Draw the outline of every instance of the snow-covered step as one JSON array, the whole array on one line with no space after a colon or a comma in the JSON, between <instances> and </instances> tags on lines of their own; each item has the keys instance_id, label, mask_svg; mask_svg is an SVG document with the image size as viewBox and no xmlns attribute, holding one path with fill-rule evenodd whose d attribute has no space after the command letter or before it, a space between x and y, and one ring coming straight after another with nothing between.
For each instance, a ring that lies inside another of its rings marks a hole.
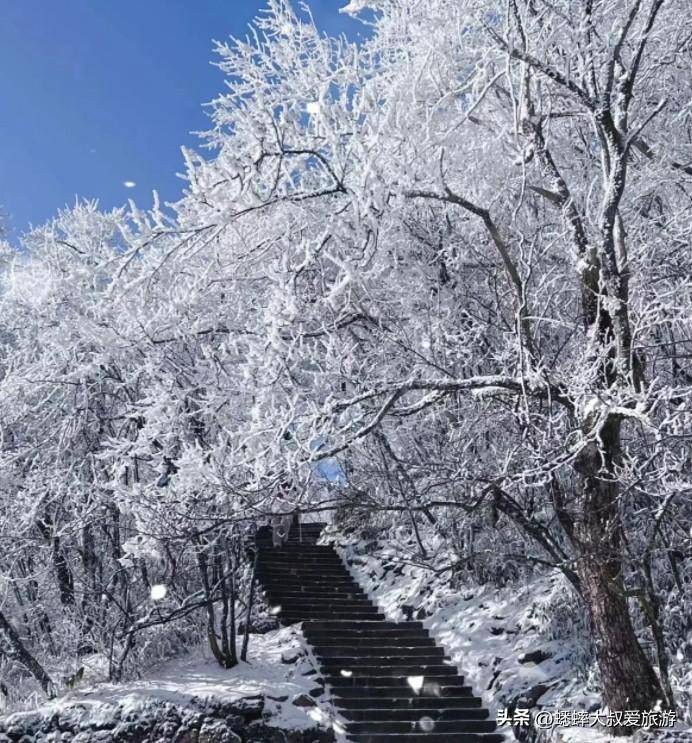
<instances>
[{"instance_id":1,"label":"snow-covered step","mask_svg":"<svg viewBox=\"0 0 692 743\"><path fill-rule=\"evenodd\" d=\"M272 546L271 531L265 530L257 542L257 574L269 603L283 624L300 622L337 707L345 721L347 738L355 743L496 743L504 740L482 703L419 621L395 622L387 620L353 578L333 547L317 545L322 527L311 524L309 529L303 529L300 543L292 529L289 543L279 548Z\"/></svg>"},{"instance_id":2,"label":"snow-covered step","mask_svg":"<svg viewBox=\"0 0 692 743\"><path fill-rule=\"evenodd\" d=\"M465 720L445 720L435 721L423 715L419 719L412 722L406 721L384 721L380 720L351 722L347 724L346 729L348 733L374 733L378 734L385 733L425 733L434 731L450 735L468 733L490 733L495 731L496 727L494 721L469 719ZM450 742L455 739L450 738Z\"/></svg>"},{"instance_id":3,"label":"snow-covered step","mask_svg":"<svg viewBox=\"0 0 692 743\"><path fill-rule=\"evenodd\" d=\"M377 662L386 662L392 660L402 661L409 664L414 657L416 663L421 663L424 657L434 658L438 664L445 656L444 650L438 646L429 643L415 647L400 643L390 645L378 644L363 645L327 644L318 642L313 644L316 651L322 657L332 659L342 658L346 659L369 658Z\"/></svg>"},{"instance_id":4,"label":"snow-covered step","mask_svg":"<svg viewBox=\"0 0 692 743\"><path fill-rule=\"evenodd\" d=\"M342 689L333 695L340 700L346 700L340 706L343 715L347 718L350 713L362 710L379 712L381 710L403 710L416 714L424 710L432 708L440 712L446 709L478 709L482 707L482 699L473 696L469 693L463 696L435 697L385 696L359 696L344 694Z\"/></svg>"},{"instance_id":5,"label":"snow-covered step","mask_svg":"<svg viewBox=\"0 0 692 743\"><path fill-rule=\"evenodd\" d=\"M490 714L486 709L470 707L450 707L442 710L430 705L426 707L403 709L392 708L388 709L376 708L354 709L346 710L342 713L344 718L353 721L373 721L377 720L388 721L419 721L423 716L435 721L482 720L486 720Z\"/></svg>"},{"instance_id":6,"label":"snow-covered step","mask_svg":"<svg viewBox=\"0 0 692 743\"><path fill-rule=\"evenodd\" d=\"M432 732L430 733L412 733L408 734L396 733L379 733L349 734L348 739L354 743L480 743L506 743L503 735L495 733L486 734L478 733L457 733L451 736L449 732Z\"/></svg>"},{"instance_id":7,"label":"snow-covered step","mask_svg":"<svg viewBox=\"0 0 692 743\"><path fill-rule=\"evenodd\" d=\"M451 697L472 697L472 690L470 686L461 684L450 685L430 680L421 690L413 690L408 683L391 683L390 680L376 679L374 683L365 685L361 682L341 685L334 685L333 693L338 696L347 697L374 698L385 696L415 701L422 698L427 700Z\"/></svg>"}]
</instances>

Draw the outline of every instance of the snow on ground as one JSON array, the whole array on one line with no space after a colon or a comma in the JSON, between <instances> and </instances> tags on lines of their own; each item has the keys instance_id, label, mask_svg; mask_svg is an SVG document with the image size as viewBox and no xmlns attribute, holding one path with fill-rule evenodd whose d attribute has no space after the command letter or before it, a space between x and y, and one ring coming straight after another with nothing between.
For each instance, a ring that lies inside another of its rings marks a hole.
<instances>
[{"instance_id":1,"label":"snow on ground","mask_svg":"<svg viewBox=\"0 0 692 743\"><path fill-rule=\"evenodd\" d=\"M211 697L229 701L253 695L268 695L272 697L292 696L310 689L309 677L302 676L296 666L281 663L281 656L302 650L302 634L295 627L285 627L262 635L252 635L249 646L248 663L240 663L232 669L224 669L216 662L207 645L203 645L180 657L162 663L141 679L119 683L100 683L66 693L60 700L85 702L90 700L111 702L119 701L125 697L137 698L154 698L175 703L188 701L193 697ZM302 664L300 670L308 670Z\"/></svg>"},{"instance_id":2,"label":"snow on ground","mask_svg":"<svg viewBox=\"0 0 692 743\"><path fill-rule=\"evenodd\" d=\"M207 646L201 646L174 659L161 663L140 679L115 683L104 682L90 683L63 694L57 699L40 707L45 716L74 706L87 707L91 719L111 713L114 704L124 712L134 711L154 702L166 702L180 706L202 701L234 702L242 699L265 697L264 709L270 716L272 726L297 730L314 728L317 723L329 727L335 719L327 693L316 693L319 672L298 626L290 626L263 634L251 635L247 663L240 663L230 670L219 666ZM313 691L317 706L298 706L292 702Z\"/></svg>"},{"instance_id":3,"label":"snow on ground","mask_svg":"<svg viewBox=\"0 0 692 743\"><path fill-rule=\"evenodd\" d=\"M337 545L352 574L389 619L420 619L467 679L494 717L499 710L512 706L531 707L538 700L540 709L594 712L600 708L601 702L590 656L587 632L582 611L565 578L558 572L545 574L526 584L501 587L469 585L456 589L449 587L448 575L437 579L429 569L403 562L391 549L365 555L362 544L345 541ZM555 727L550 739L562 743L609 743L620 739L590 727ZM678 731L676 740L688 740L687 733ZM509 727L501 727L502 732L513 738Z\"/></svg>"}]
</instances>

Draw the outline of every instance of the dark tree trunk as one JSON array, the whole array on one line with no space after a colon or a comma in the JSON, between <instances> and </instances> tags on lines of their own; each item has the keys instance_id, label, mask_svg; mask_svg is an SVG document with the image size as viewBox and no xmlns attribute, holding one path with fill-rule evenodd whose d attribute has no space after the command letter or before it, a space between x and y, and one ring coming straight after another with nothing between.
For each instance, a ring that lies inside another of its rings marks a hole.
<instances>
[{"instance_id":1,"label":"dark tree trunk","mask_svg":"<svg viewBox=\"0 0 692 743\"><path fill-rule=\"evenodd\" d=\"M216 620L212 590L209 580L208 567L208 563L205 551L205 546L201 543L197 551L197 561L205 597L205 603L207 618L207 636L210 648L219 665L225 666L224 655L219 645L216 635Z\"/></svg>"},{"instance_id":2,"label":"dark tree trunk","mask_svg":"<svg viewBox=\"0 0 692 743\"><path fill-rule=\"evenodd\" d=\"M631 619L625 590L621 552L621 525L618 504L619 487L614 473L614 464L619 454L620 423L612 418L601 430L601 449L594 443L590 443L580 454L575 464L579 488L579 503L574 525L574 536L578 553L578 570L582 592L591 622L602 686L604 703L612 710L651 710L661 700L665 699L658 679L636 636ZM629 734L631 730L624 728L613 728L613 734Z\"/></svg>"},{"instance_id":3,"label":"dark tree trunk","mask_svg":"<svg viewBox=\"0 0 692 743\"><path fill-rule=\"evenodd\" d=\"M252 574L250 582L244 631L240 659L247 663L247 658L249 641L252 611L254 603L256 580L257 574L258 551L256 548L253 560Z\"/></svg>"},{"instance_id":4,"label":"dark tree trunk","mask_svg":"<svg viewBox=\"0 0 692 743\"><path fill-rule=\"evenodd\" d=\"M19 565L22 572L30 611L30 620L34 618L41 633L48 641L51 647L54 648L51 623L42 603L39 599L39 585L34 577L35 572L33 560L33 556L29 555L25 564L24 560L20 560Z\"/></svg>"},{"instance_id":5,"label":"dark tree trunk","mask_svg":"<svg viewBox=\"0 0 692 743\"><path fill-rule=\"evenodd\" d=\"M18 633L7 619L1 611L0 614L0 649L9 657L14 659L21 664L37 679L46 695L50 698L55 697L55 692L53 682L39 662L34 657L25 647Z\"/></svg>"},{"instance_id":6,"label":"dark tree trunk","mask_svg":"<svg viewBox=\"0 0 692 743\"><path fill-rule=\"evenodd\" d=\"M222 611L220 622L221 644L221 650L224 657L224 664L226 668L230 667L231 649L228 632L229 624L229 618L230 600L228 589L228 576L224 574L224 566L222 560L221 548L218 543L215 547L215 568L214 582L219 584L221 593Z\"/></svg>"},{"instance_id":7,"label":"dark tree trunk","mask_svg":"<svg viewBox=\"0 0 692 743\"><path fill-rule=\"evenodd\" d=\"M237 588L235 578L235 561L228 559L227 563L229 587L229 646L228 667L231 668L238 664L237 647L236 610Z\"/></svg>"},{"instance_id":8,"label":"dark tree trunk","mask_svg":"<svg viewBox=\"0 0 692 743\"><path fill-rule=\"evenodd\" d=\"M58 579L60 598L62 604L66 606L74 606L75 602L74 587L74 581L63 549L58 536L54 536L52 542L52 548L54 568Z\"/></svg>"},{"instance_id":9,"label":"dark tree trunk","mask_svg":"<svg viewBox=\"0 0 692 743\"><path fill-rule=\"evenodd\" d=\"M37 527L46 541L51 547L53 565L57 579L61 604L71 607L75 605L74 581L60 538L55 532L55 528L52 518L49 514L45 514L42 520L37 521Z\"/></svg>"}]
</instances>

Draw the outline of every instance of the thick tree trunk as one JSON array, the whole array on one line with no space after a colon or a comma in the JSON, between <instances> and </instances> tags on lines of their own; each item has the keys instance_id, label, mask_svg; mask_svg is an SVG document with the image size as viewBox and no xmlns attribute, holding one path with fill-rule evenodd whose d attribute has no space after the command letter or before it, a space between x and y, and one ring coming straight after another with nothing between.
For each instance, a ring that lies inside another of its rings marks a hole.
<instances>
[{"instance_id":1,"label":"thick tree trunk","mask_svg":"<svg viewBox=\"0 0 692 743\"><path fill-rule=\"evenodd\" d=\"M64 606L75 606L74 584L74 580L66 557L58 536L54 536L52 540L52 550L54 567L58 580L60 600Z\"/></svg>"},{"instance_id":2,"label":"thick tree trunk","mask_svg":"<svg viewBox=\"0 0 692 743\"><path fill-rule=\"evenodd\" d=\"M43 667L26 648L19 635L15 629L1 611L0 613L0 647L7 656L15 660L21 664L37 679L46 695L51 698L55 696L55 691L53 683Z\"/></svg>"},{"instance_id":3,"label":"thick tree trunk","mask_svg":"<svg viewBox=\"0 0 692 743\"><path fill-rule=\"evenodd\" d=\"M210 648L217 662L224 668L226 664L224 651L219 646L216 634L216 619L212 587L209 581L208 566L209 568L204 544L200 544L197 553L197 561L205 596L205 602L207 617L207 636Z\"/></svg>"},{"instance_id":4,"label":"thick tree trunk","mask_svg":"<svg viewBox=\"0 0 692 743\"><path fill-rule=\"evenodd\" d=\"M256 548L253 560L252 574L250 582L246 613L243 639L240 657L242 661L247 662L252 611L254 603L255 589L257 575L258 551Z\"/></svg>"},{"instance_id":5,"label":"thick tree trunk","mask_svg":"<svg viewBox=\"0 0 692 743\"><path fill-rule=\"evenodd\" d=\"M619 452L619 422L611 419L603 428L601 434L601 449L594 443L589 444L581 453L575 465L579 483L579 506L575 521L575 545L578 550L578 571L583 595L591 622L594 636L597 660L600 671L604 702L610 710L651 710L660 701L665 699L661 686L650 662L639 643L632 624L625 591L621 550L621 527L618 500L619 490L613 467ZM624 728L613 728L613 734L627 734L632 731Z\"/></svg>"},{"instance_id":6,"label":"thick tree trunk","mask_svg":"<svg viewBox=\"0 0 692 743\"><path fill-rule=\"evenodd\" d=\"M227 563L229 586L229 632L230 654L228 658L228 667L231 668L238 664L237 647L236 610L237 589L234 570L234 563L229 559Z\"/></svg>"},{"instance_id":7,"label":"thick tree trunk","mask_svg":"<svg viewBox=\"0 0 692 743\"><path fill-rule=\"evenodd\" d=\"M580 574L584 596L593 629L598 663L601 676L604 702L612 710L650 710L665 699L659 681L634 632L627 604L619 561L612 559L603 560L596 556L589 556L581 560Z\"/></svg>"},{"instance_id":8,"label":"thick tree trunk","mask_svg":"<svg viewBox=\"0 0 692 743\"><path fill-rule=\"evenodd\" d=\"M55 532L53 520L50 514L45 514L42 520L37 520L37 527L46 541L51 546L53 565L58 583L60 600L63 605L71 607L75 605L74 580L64 551L62 547L60 538Z\"/></svg>"}]
</instances>

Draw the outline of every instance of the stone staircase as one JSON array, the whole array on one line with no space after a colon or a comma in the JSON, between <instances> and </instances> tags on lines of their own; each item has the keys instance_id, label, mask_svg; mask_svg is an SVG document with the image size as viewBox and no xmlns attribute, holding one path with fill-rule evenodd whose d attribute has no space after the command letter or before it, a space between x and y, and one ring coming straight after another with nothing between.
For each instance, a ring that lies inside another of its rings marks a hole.
<instances>
[{"instance_id":1,"label":"stone staircase","mask_svg":"<svg viewBox=\"0 0 692 743\"><path fill-rule=\"evenodd\" d=\"M293 529L286 544L280 548L273 548L270 533L257 534L258 576L270 605L277 608L279 620L285 624L302 622L303 632L320 664L325 681L329 684L334 704L344 720L347 738L355 743L425 742L468 743L501 743L504 739L478 699L419 621L389 622L358 585L332 547L316 545L324 524L304 524Z\"/></svg>"}]
</instances>

